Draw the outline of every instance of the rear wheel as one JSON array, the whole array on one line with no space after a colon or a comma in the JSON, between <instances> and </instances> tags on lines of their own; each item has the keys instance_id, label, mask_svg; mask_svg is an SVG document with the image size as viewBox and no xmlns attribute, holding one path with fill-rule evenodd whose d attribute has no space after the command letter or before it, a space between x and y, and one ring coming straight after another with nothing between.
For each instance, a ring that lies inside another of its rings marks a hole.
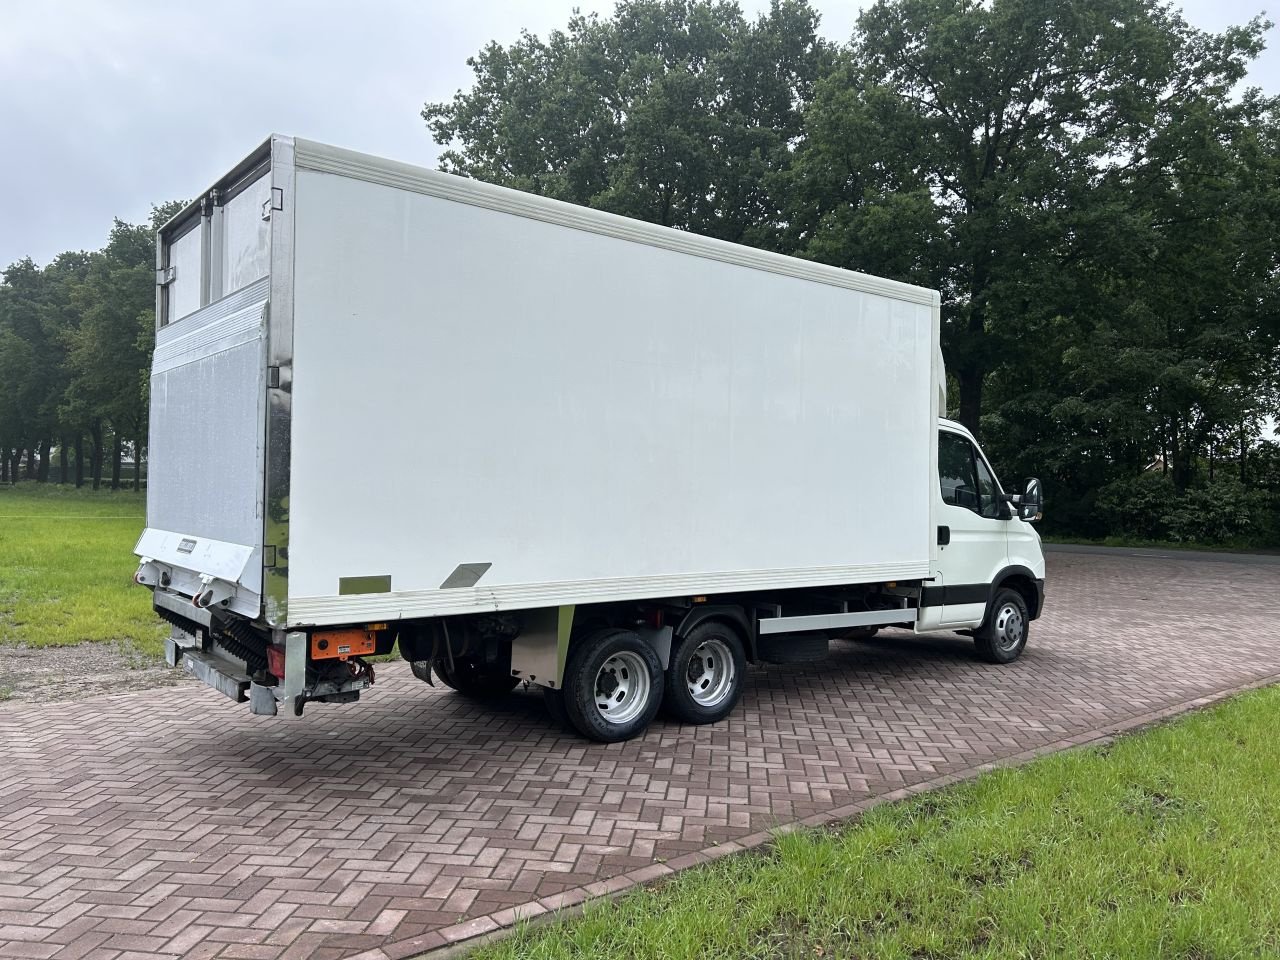
<instances>
[{"instance_id":1,"label":"rear wheel","mask_svg":"<svg viewBox=\"0 0 1280 960\"><path fill-rule=\"evenodd\" d=\"M996 592L986 621L974 634L975 645L980 656L992 663L1003 664L1012 662L1020 656L1025 648L1029 633L1030 616L1025 599L1016 590L1004 588Z\"/></svg>"},{"instance_id":2,"label":"rear wheel","mask_svg":"<svg viewBox=\"0 0 1280 960\"><path fill-rule=\"evenodd\" d=\"M652 720L662 700L663 670L652 647L631 630L608 628L589 635L570 650L564 673L563 702L567 718L581 734L599 742L616 742L632 738L644 730Z\"/></svg>"},{"instance_id":3,"label":"rear wheel","mask_svg":"<svg viewBox=\"0 0 1280 960\"><path fill-rule=\"evenodd\" d=\"M710 621L698 625L681 640L672 652L665 677L664 710L676 719L693 724L711 723L720 720L732 711L741 696L746 665L742 642L735 631L725 623Z\"/></svg>"}]
</instances>

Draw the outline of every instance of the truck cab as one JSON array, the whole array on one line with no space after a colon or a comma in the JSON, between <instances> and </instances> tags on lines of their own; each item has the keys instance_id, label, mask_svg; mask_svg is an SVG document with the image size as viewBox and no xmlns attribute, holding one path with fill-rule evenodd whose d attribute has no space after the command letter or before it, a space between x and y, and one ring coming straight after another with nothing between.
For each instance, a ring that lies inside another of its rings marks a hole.
<instances>
[{"instance_id":1,"label":"truck cab","mask_svg":"<svg viewBox=\"0 0 1280 960\"><path fill-rule=\"evenodd\" d=\"M1026 623L1039 616L1043 604L1045 565L1040 539L1032 523L1040 517L1040 483L1032 478L1018 494L1007 494L972 434L958 422L940 418L938 434L938 482L934 507L937 527L937 552L931 580L922 588L916 632L944 630L972 631L983 656L998 663L1016 659L1026 642Z\"/></svg>"}]
</instances>

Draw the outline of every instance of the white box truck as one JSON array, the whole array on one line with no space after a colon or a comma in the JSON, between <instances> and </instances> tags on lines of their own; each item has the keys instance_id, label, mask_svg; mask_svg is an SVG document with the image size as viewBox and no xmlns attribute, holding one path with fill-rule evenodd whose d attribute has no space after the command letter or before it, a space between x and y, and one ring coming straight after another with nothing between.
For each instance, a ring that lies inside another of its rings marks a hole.
<instances>
[{"instance_id":1,"label":"white box truck","mask_svg":"<svg viewBox=\"0 0 1280 960\"><path fill-rule=\"evenodd\" d=\"M174 626L168 659L260 714L300 714L306 701L351 702L374 681L368 657L398 649L417 675L475 697L502 695L521 683L543 687L551 711L593 740L618 741L641 732L661 707L681 722L715 722L735 707L748 663L819 660L833 639L864 636L882 626L970 631L983 658L1007 663L1020 655L1043 600L1044 561L1031 521L1041 508L1038 482L1007 496L971 435L939 416L945 397L937 292L706 238L301 139L273 136L158 231L156 346L152 370L147 521L136 580L152 590L154 610Z\"/></svg>"}]
</instances>

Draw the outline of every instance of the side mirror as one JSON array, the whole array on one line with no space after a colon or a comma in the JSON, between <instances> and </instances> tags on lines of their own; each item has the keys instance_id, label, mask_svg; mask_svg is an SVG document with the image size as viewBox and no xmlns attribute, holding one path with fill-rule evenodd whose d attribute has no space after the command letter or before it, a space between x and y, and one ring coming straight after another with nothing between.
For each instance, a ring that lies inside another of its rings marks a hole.
<instances>
[{"instance_id":1,"label":"side mirror","mask_svg":"<svg viewBox=\"0 0 1280 960\"><path fill-rule=\"evenodd\" d=\"M1032 522L1039 520L1042 514L1043 498L1041 485L1039 480L1035 478L1029 478L1026 482L1024 492L1019 499L1019 515L1022 520Z\"/></svg>"}]
</instances>

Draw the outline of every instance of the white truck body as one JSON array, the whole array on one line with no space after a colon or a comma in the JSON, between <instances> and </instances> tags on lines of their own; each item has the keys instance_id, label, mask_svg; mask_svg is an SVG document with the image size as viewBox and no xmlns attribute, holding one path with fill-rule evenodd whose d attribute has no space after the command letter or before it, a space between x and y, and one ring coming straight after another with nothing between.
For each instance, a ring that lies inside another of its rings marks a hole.
<instances>
[{"instance_id":1,"label":"white truck body","mask_svg":"<svg viewBox=\"0 0 1280 960\"><path fill-rule=\"evenodd\" d=\"M705 238L304 140L274 136L161 231L158 247L158 333L153 369L147 527L139 542L140 579L191 636L190 609L242 619L287 654L297 677L308 632L318 628L707 595L928 581L938 570L938 416L943 389L937 292ZM566 660L563 637L553 670L534 681L555 687Z\"/></svg>"}]
</instances>

